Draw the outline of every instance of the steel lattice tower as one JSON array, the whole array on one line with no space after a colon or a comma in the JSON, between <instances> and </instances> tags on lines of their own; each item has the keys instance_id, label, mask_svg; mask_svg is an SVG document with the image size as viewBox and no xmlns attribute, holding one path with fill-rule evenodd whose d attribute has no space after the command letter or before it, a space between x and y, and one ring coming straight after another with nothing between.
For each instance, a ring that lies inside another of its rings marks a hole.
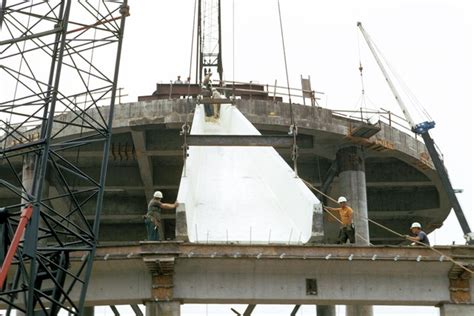
<instances>
[{"instance_id":1,"label":"steel lattice tower","mask_svg":"<svg viewBox=\"0 0 474 316\"><path fill-rule=\"evenodd\" d=\"M0 14L0 163L8 167L9 173L0 175L0 193L10 196L7 205L0 205L0 262L4 263L1 273L7 277L1 286L0 302L8 304L7 316L14 309L28 314L55 315L63 309L73 315L80 315L83 308L98 237L111 134L111 126L114 110L123 34L128 8L127 1L82 0L2 0ZM92 147L102 149L103 155L100 174L94 173L81 165L81 149ZM84 206L95 204L94 220L88 222L83 212ZM71 252L81 252L82 262L70 262ZM23 233L20 223L28 221L28 213L32 214ZM88 188L77 189L78 184L86 183ZM14 255L11 261L8 257L8 251ZM15 232L20 243L15 243ZM8 260L12 264L7 271Z\"/></svg>"},{"instance_id":2,"label":"steel lattice tower","mask_svg":"<svg viewBox=\"0 0 474 316\"><path fill-rule=\"evenodd\" d=\"M219 81L223 81L222 51L221 28L221 0L198 0L197 42L197 67L196 72L198 77L196 82L201 82L205 74L210 71L219 75Z\"/></svg>"}]
</instances>

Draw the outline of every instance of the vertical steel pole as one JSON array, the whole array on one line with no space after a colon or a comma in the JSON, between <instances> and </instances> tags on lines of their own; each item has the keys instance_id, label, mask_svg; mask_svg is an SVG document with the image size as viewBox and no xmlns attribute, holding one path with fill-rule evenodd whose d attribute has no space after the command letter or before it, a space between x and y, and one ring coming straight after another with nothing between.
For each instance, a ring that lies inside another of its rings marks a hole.
<instances>
[{"instance_id":1,"label":"vertical steel pole","mask_svg":"<svg viewBox=\"0 0 474 316\"><path fill-rule=\"evenodd\" d=\"M59 49L58 47L55 52L58 58L53 54L53 61L50 74L50 82L54 75L54 84L51 91L51 83L48 92L49 92L48 99L45 105L44 114L44 118L48 118L46 124L43 122L42 134L41 136L44 142L42 152L35 165L35 176L33 186L33 212L32 217L25 234L25 253L29 255L31 259L27 304L27 315L33 315L35 303L35 284L38 266L36 253L38 244L38 235L43 185L46 174L47 164L49 156L50 140L54 117L61 72L62 61L66 44L65 40L70 8L71 4L71 0L66 0L61 3L61 7L59 19L62 25L61 31L57 33L56 39L60 39ZM54 70L55 60L57 65L55 72Z\"/></svg>"},{"instance_id":2,"label":"vertical steel pole","mask_svg":"<svg viewBox=\"0 0 474 316\"><path fill-rule=\"evenodd\" d=\"M121 10L121 14L122 14L118 36L118 44L115 65L115 69L112 88L111 102L110 104L108 122L106 134L107 138L104 145L102 161L102 167L100 177L100 185L97 197L96 210L94 221L93 232L94 234L93 247L89 255L86 268L84 280L84 284L81 291L79 303L79 314L82 314L89 281L95 256L96 246L99 234L100 218L103 202L104 189L106 177L111 139L114 111L117 84L119 73L122 47L126 16L128 15L128 0L124 0Z\"/></svg>"},{"instance_id":3,"label":"vertical steel pole","mask_svg":"<svg viewBox=\"0 0 474 316\"><path fill-rule=\"evenodd\" d=\"M218 64L219 82L219 86L220 86L223 79L223 71L222 52L222 45L221 26L221 0L218 0L218 38L219 42L218 47L219 47L218 60Z\"/></svg>"}]
</instances>

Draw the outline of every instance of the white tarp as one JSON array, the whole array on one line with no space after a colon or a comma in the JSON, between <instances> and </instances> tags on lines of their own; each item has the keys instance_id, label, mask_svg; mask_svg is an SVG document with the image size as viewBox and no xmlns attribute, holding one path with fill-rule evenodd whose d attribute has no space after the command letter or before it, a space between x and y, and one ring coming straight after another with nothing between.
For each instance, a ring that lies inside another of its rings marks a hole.
<instances>
[{"instance_id":1,"label":"white tarp","mask_svg":"<svg viewBox=\"0 0 474 316\"><path fill-rule=\"evenodd\" d=\"M272 147L206 147L190 146L185 170L182 177L178 194L178 201L185 204L189 241L195 242L288 243L308 242L311 234L313 206L319 204L318 200L299 178L296 178L294 172ZM236 107L229 105L222 105L220 119L216 122L205 122L204 105L196 105L191 134L208 134L261 135L258 131L240 112Z\"/></svg>"}]
</instances>

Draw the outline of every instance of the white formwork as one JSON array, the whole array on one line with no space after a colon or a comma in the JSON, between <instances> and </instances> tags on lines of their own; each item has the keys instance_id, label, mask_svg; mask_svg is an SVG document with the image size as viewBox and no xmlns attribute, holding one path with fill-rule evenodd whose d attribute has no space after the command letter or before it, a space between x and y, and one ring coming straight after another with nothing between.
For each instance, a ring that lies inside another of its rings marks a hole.
<instances>
[{"instance_id":1,"label":"white formwork","mask_svg":"<svg viewBox=\"0 0 474 316\"><path fill-rule=\"evenodd\" d=\"M220 147L190 146L189 154L178 192L178 201L185 204L189 241L194 242L289 243L303 243L308 241L311 236L313 209L320 202L299 178L295 177L295 173L272 147ZM215 122L205 122L204 105L196 105L191 134L261 135L258 131L241 113L237 108L231 105L221 105L220 119Z\"/></svg>"}]
</instances>

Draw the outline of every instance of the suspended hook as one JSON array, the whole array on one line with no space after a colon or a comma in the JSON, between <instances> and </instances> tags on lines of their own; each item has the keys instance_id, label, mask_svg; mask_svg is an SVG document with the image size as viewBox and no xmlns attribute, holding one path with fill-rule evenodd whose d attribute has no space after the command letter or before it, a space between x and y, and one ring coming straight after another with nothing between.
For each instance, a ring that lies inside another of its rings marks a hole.
<instances>
[{"instance_id":1,"label":"suspended hook","mask_svg":"<svg viewBox=\"0 0 474 316\"><path fill-rule=\"evenodd\" d=\"M294 123L290 125L290 126L288 134L292 136L293 136L293 141L291 157L294 164L294 167L295 177L298 177L297 161L298 157L298 147L297 142L298 128L296 124L297 123Z\"/></svg>"},{"instance_id":2,"label":"suspended hook","mask_svg":"<svg viewBox=\"0 0 474 316\"><path fill-rule=\"evenodd\" d=\"M182 147L183 153L183 177L186 177L186 163L188 156L189 158L189 152L188 154L189 147L187 143L187 135L188 135L190 131L190 127L188 123L186 121L186 123L182 125L180 133L181 136L183 136L183 143Z\"/></svg>"}]
</instances>

